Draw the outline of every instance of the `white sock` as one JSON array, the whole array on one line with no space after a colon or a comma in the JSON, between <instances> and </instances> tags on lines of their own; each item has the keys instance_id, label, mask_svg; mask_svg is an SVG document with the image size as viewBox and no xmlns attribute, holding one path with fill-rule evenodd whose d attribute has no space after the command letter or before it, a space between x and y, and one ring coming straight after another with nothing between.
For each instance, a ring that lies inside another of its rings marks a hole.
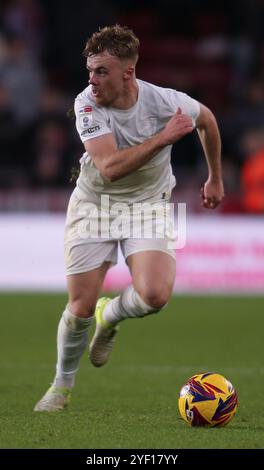
<instances>
[{"instance_id":1,"label":"white sock","mask_svg":"<svg viewBox=\"0 0 264 470\"><path fill-rule=\"evenodd\" d=\"M78 369L80 359L87 345L88 339L88 328L92 321L92 318L81 318L73 315L67 307L66 308L59 323L57 337L57 357L56 374L54 384L57 387L66 386L64 387L73 388L75 375Z\"/></svg>"},{"instance_id":2,"label":"white sock","mask_svg":"<svg viewBox=\"0 0 264 470\"><path fill-rule=\"evenodd\" d=\"M116 297L110 302L106 306L103 313L103 319L113 325L127 318L142 317L151 313L156 313L159 311L157 308L147 305L143 300L136 291L133 286L129 286L120 296Z\"/></svg>"}]
</instances>

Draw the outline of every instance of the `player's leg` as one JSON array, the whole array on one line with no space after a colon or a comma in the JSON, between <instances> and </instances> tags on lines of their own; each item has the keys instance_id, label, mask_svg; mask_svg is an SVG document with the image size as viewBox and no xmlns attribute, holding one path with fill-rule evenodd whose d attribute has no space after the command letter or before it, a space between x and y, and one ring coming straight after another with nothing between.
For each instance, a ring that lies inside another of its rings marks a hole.
<instances>
[{"instance_id":1,"label":"player's leg","mask_svg":"<svg viewBox=\"0 0 264 470\"><path fill-rule=\"evenodd\" d=\"M160 311L165 306L169 299L172 291L175 277L175 258L167 253L160 251L145 251L135 253L128 256L127 261L132 277L132 285L127 288L121 295L115 298L107 304L103 316L104 320L114 325L126 318L142 317L146 315Z\"/></svg>"},{"instance_id":2,"label":"player's leg","mask_svg":"<svg viewBox=\"0 0 264 470\"><path fill-rule=\"evenodd\" d=\"M89 211L86 210L86 203L80 200L74 192L71 197L68 208L65 232L65 253L66 271L68 282L69 301L64 311L58 327L57 342L57 357L56 376L50 389L35 407L35 411L55 411L63 408L67 405L80 359L87 345L87 332L100 290L106 273L109 266L117 262L117 243L111 240L104 241L97 237L92 239L86 229L90 227ZM96 204L93 200L93 195L90 195L92 201Z\"/></svg>"},{"instance_id":3,"label":"player's leg","mask_svg":"<svg viewBox=\"0 0 264 470\"><path fill-rule=\"evenodd\" d=\"M73 275L69 275L67 279L68 283L69 301L64 311L58 327L57 342L57 355L56 376L53 384L57 387L65 386L73 388L75 375L78 369L80 359L86 348L88 339L88 329L91 323L98 297L100 293L105 275L109 266L109 262L105 262L102 266L89 272Z\"/></svg>"},{"instance_id":4,"label":"player's leg","mask_svg":"<svg viewBox=\"0 0 264 470\"><path fill-rule=\"evenodd\" d=\"M149 314L157 312L167 303L172 291L175 277L175 251L167 249L166 241L162 241L132 240L126 240L123 244L122 249L131 273L133 281L133 285L128 287L121 295L112 299L107 298L98 300L98 307L96 312L97 322L100 326L90 345L90 359L93 364L98 367L104 365L107 361L112 350L113 342L105 347L103 336L108 331L115 331L116 334L119 322L127 318L143 317ZM153 250L149 250L151 243L153 246Z\"/></svg>"},{"instance_id":5,"label":"player's leg","mask_svg":"<svg viewBox=\"0 0 264 470\"><path fill-rule=\"evenodd\" d=\"M87 272L68 276L68 281L69 301L63 313L58 326L57 339L57 355L56 374L53 382L51 386L34 408L35 411L46 411L50 412L64 409L68 404L81 357L86 348L88 339L88 330L105 275L109 266L109 261L98 268Z\"/></svg>"},{"instance_id":6,"label":"player's leg","mask_svg":"<svg viewBox=\"0 0 264 470\"><path fill-rule=\"evenodd\" d=\"M168 302L172 292L175 278L176 266L175 257L167 253L159 251L147 251L143 252L139 252L129 256L127 260L131 272L134 289L145 303L158 311L164 307Z\"/></svg>"}]
</instances>

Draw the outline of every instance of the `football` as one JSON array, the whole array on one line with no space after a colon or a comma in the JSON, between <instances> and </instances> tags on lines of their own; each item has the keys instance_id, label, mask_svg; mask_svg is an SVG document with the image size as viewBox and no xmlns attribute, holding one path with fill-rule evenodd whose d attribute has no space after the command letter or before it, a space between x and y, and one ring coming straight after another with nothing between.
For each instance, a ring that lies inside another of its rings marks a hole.
<instances>
[{"instance_id":1,"label":"football","mask_svg":"<svg viewBox=\"0 0 264 470\"><path fill-rule=\"evenodd\" d=\"M192 376L181 389L178 404L181 417L191 426L207 426L209 427L224 426L229 423L236 413L238 405L238 399L236 391L231 383L222 375L216 373L206 372L208 373L199 374Z\"/></svg>"}]
</instances>

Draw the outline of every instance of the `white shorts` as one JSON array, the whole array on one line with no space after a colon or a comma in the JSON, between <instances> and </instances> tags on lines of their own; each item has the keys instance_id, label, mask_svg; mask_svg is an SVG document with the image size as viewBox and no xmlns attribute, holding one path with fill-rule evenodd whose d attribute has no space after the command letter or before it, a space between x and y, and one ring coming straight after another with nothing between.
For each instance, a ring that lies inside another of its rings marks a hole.
<instances>
[{"instance_id":1,"label":"white shorts","mask_svg":"<svg viewBox=\"0 0 264 470\"><path fill-rule=\"evenodd\" d=\"M107 207L102 210L98 217L98 197L91 195L89 202L80 200L73 191L69 204L67 214L65 232L65 254L66 274L68 275L81 273L90 271L99 267L105 262L110 262L111 266L117 264L118 258L118 246L120 245L121 250L125 260L132 254L145 251L160 251L166 253L175 259L175 251L171 246L172 237L164 230L163 238L151 237L139 237L139 224L134 224L136 228L132 230L131 219L128 220L127 209L122 205L122 217L116 218L117 222L116 224L112 213L109 215L109 208ZM164 221L162 217L156 218L155 221L159 234L164 227ZM151 210L146 216L146 230L152 225L153 220ZM122 233L118 230L120 223L122 226ZM164 205L164 200L160 203Z\"/></svg>"}]
</instances>

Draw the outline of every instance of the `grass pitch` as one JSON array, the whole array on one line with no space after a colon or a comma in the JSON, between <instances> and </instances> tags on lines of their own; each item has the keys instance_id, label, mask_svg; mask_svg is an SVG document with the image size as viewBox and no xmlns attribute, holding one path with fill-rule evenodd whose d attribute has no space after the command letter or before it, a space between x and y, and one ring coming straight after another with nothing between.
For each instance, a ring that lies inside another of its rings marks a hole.
<instances>
[{"instance_id":1,"label":"grass pitch","mask_svg":"<svg viewBox=\"0 0 264 470\"><path fill-rule=\"evenodd\" d=\"M53 377L56 357L55 345L57 324L66 301L66 295L2 294L0 300L1 322L1 371L0 448L17 449L102 449L119 448L160 449L251 449L264 448L264 414L263 405L264 371L263 359L264 299L242 297L175 297L162 313L138 320L128 320L122 324L111 360L105 367L98 369L92 368L86 354L82 359L70 407L66 412L52 414L34 413L32 409L49 385ZM226 428L191 428L179 418L177 403L180 388L191 375L205 371L213 371L225 375L237 389L239 400L239 408L236 417Z\"/></svg>"}]
</instances>

